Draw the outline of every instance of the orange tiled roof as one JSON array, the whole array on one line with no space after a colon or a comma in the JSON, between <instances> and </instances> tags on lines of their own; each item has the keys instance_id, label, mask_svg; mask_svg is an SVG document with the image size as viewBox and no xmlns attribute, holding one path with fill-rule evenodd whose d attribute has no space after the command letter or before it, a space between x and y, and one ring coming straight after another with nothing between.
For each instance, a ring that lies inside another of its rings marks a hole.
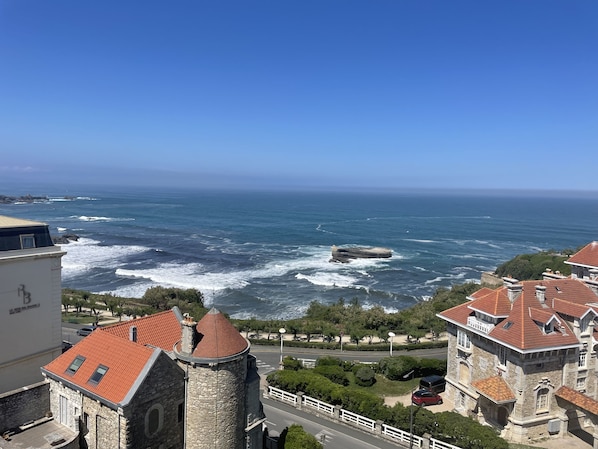
<instances>
[{"instance_id":1,"label":"orange tiled roof","mask_svg":"<svg viewBox=\"0 0 598 449\"><path fill-rule=\"evenodd\" d=\"M592 307L587 306L556 298L551 299L551 306L556 312L568 315L577 318L581 318L589 312L595 314L597 314Z\"/></svg>"},{"instance_id":2,"label":"orange tiled roof","mask_svg":"<svg viewBox=\"0 0 598 449\"><path fill-rule=\"evenodd\" d=\"M193 353L193 357L200 358L222 358L238 354L249 348L249 343L230 322L225 316L216 309L212 308L198 323L196 328L200 336L200 340Z\"/></svg>"},{"instance_id":3,"label":"orange tiled roof","mask_svg":"<svg viewBox=\"0 0 598 449\"><path fill-rule=\"evenodd\" d=\"M590 267L598 267L598 241L593 241L587 245L579 251L570 257L565 263L573 265L580 265Z\"/></svg>"},{"instance_id":4,"label":"orange tiled roof","mask_svg":"<svg viewBox=\"0 0 598 449\"><path fill-rule=\"evenodd\" d=\"M561 386L555 393L556 396L561 398L595 415L598 415L598 401L591 398L582 393L565 386Z\"/></svg>"},{"instance_id":5,"label":"orange tiled roof","mask_svg":"<svg viewBox=\"0 0 598 449\"><path fill-rule=\"evenodd\" d=\"M109 326L101 328L102 332L107 332L124 339L129 339L130 328L134 325L137 329L137 343L161 348L169 352L173 350L173 345L181 339L181 326L177 317L173 310L167 311L144 317L122 322Z\"/></svg>"},{"instance_id":6,"label":"orange tiled roof","mask_svg":"<svg viewBox=\"0 0 598 449\"><path fill-rule=\"evenodd\" d=\"M470 303L469 306L471 309L479 311L495 317L501 317L508 316L511 310L511 304L506 293L505 289L492 290L486 289L488 291L484 294L478 296L476 300Z\"/></svg>"},{"instance_id":7,"label":"orange tiled roof","mask_svg":"<svg viewBox=\"0 0 598 449\"><path fill-rule=\"evenodd\" d=\"M561 320L552 333L545 333L543 328L534 319L540 323L549 321L551 316L559 317L559 313L575 316L583 316L583 312L591 307L598 313L598 297L582 280L567 278L538 281L522 281L522 291L511 304L508 298L508 288L504 286L492 291L472 295L473 300L444 311L439 314L442 318L465 327L469 316L473 315L475 310L498 317L507 316L489 332L489 336L505 344L519 349L523 351L562 346L573 346L580 343L565 320ZM541 303L536 294L536 287L539 283L544 286L545 302ZM504 300L509 301L508 306L510 310L504 314L507 304Z\"/></svg>"},{"instance_id":8,"label":"orange tiled roof","mask_svg":"<svg viewBox=\"0 0 598 449\"><path fill-rule=\"evenodd\" d=\"M52 378L58 378L74 385L79 389L89 392L114 404L121 404L132 389L137 385L136 381L153 363L160 351L137 344L103 331L96 331L41 369ZM97 384L89 382L91 377L97 369L100 364L108 368L105 374ZM77 371L72 375L66 371L78 355L86 358Z\"/></svg>"},{"instance_id":9,"label":"orange tiled roof","mask_svg":"<svg viewBox=\"0 0 598 449\"><path fill-rule=\"evenodd\" d=\"M507 383L501 376L495 376L473 382L472 381L472 386L481 394L496 403L502 403L515 401L516 397Z\"/></svg>"}]
</instances>

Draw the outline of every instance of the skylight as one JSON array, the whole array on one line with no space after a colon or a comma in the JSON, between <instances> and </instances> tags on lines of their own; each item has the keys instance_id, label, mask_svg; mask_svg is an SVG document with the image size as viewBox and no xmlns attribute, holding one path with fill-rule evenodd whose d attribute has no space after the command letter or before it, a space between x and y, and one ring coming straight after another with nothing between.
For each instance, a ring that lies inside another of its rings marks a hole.
<instances>
[{"instance_id":1,"label":"skylight","mask_svg":"<svg viewBox=\"0 0 598 449\"><path fill-rule=\"evenodd\" d=\"M99 365L95 372L92 375L89 380L90 383L94 383L95 384L99 383L109 368L102 365Z\"/></svg>"},{"instance_id":2,"label":"skylight","mask_svg":"<svg viewBox=\"0 0 598 449\"><path fill-rule=\"evenodd\" d=\"M67 369L67 373L73 375L74 375L83 363L85 361L85 357L78 355Z\"/></svg>"},{"instance_id":3,"label":"skylight","mask_svg":"<svg viewBox=\"0 0 598 449\"><path fill-rule=\"evenodd\" d=\"M507 321L503 326L504 329L506 330L510 329L510 328L513 324L513 322L511 321Z\"/></svg>"}]
</instances>

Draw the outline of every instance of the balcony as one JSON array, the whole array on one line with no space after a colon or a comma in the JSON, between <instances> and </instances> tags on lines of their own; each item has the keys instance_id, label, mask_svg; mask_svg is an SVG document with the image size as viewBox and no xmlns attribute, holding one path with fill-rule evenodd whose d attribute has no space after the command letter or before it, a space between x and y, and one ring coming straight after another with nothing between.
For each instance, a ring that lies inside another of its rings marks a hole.
<instances>
[{"instance_id":1,"label":"balcony","mask_svg":"<svg viewBox=\"0 0 598 449\"><path fill-rule=\"evenodd\" d=\"M490 333L495 326L494 324L482 321L478 319L474 316L470 316L467 321L467 325L470 327L486 334Z\"/></svg>"}]
</instances>

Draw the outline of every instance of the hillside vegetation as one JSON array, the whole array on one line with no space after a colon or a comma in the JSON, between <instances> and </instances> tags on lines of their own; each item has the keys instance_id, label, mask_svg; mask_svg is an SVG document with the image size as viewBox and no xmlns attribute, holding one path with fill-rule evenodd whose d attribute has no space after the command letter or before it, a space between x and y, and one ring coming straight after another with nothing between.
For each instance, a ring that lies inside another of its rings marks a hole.
<instances>
[{"instance_id":1,"label":"hillside vegetation","mask_svg":"<svg viewBox=\"0 0 598 449\"><path fill-rule=\"evenodd\" d=\"M548 268L554 272L558 271L563 275L568 276L572 273L570 266L564 263L576 250L568 249L559 252L553 251L544 251L533 254L522 254L502 264L496 269L495 274L500 277L509 277L521 280L535 280L542 279L542 274Z\"/></svg>"}]
</instances>

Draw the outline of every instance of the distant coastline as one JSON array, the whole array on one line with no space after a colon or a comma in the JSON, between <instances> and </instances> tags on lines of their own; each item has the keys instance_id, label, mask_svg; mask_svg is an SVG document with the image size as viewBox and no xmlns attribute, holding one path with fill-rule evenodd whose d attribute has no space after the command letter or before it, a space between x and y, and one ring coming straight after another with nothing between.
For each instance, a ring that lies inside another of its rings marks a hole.
<instances>
[{"instance_id":1,"label":"distant coastline","mask_svg":"<svg viewBox=\"0 0 598 449\"><path fill-rule=\"evenodd\" d=\"M35 203L42 203L59 200L64 201L71 201L76 199L76 197L65 197L51 198L47 196L40 196L26 195L15 197L17 196L12 196L0 195L0 204L12 204Z\"/></svg>"}]
</instances>

